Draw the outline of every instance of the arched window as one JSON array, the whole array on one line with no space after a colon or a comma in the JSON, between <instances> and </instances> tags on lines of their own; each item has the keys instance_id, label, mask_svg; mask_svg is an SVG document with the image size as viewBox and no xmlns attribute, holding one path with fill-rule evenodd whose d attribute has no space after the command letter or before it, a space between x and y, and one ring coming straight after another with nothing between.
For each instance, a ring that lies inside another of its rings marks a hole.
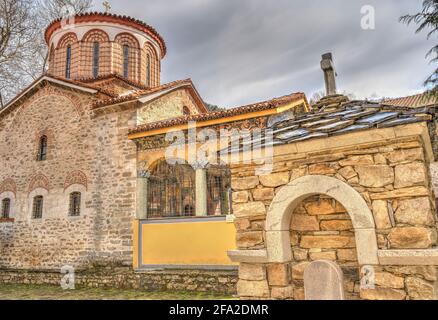
<instances>
[{"instance_id":1,"label":"arched window","mask_svg":"<svg viewBox=\"0 0 438 320\"><path fill-rule=\"evenodd\" d=\"M147 54L146 67L146 86L151 86L151 61L150 56L151 55Z\"/></svg>"},{"instance_id":2,"label":"arched window","mask_svg":"<svg viewBox=\"0 0 438 320\"><path fill-rule=\"evenodd\" d=\"M65 77L68 79L70 79L71 75L71 45L68 45L66 51L66 62Z\"/></svg>"},{"instance_id":3,"label":"arched window","mask_svg":"<svg viewBox=\"0 0 438 320\"><path fill-rule=\"evenodd\" d=\"M33 200L33 205L32 218L35 219L41 219L43 215L43 196L35 196Z\"/></svg>"},{"instance_id":4,"label":"arched window","mask_svg":"<svg viewBox=\"0 0 438 320\"><path fill-rule=\"evenodd\" d=\"M8 198L6 198L2 200L2 207L1 214L1 218L5 219L9 219L10 215L11 200Z\"/></svg>"},{"instance_id":5,"label":"arched window","mask_svg":"<svg viewBox=\"0 0 438 320\"><path fill-rule=\"evenodd\" d=\"M191 114L190 110L187 106L183 106L183 114L186 115L190 115Z\"/></svg>"},{"instance_id":6,"label":"arched window","mask_svg":"<svg viewBox=\"0 0 438 320\"><path fill-rule=\"evenodd\" d=\"M93 45L93 77L96 78L98 77L99 73L99 60L100 50L100 46L99 42L94 42Z\"/></svg>"},{"instance_id":7,"label":"arched window","mask_svg":"<svg viewBox=\"0 0 438 320\"><path fill-rule=\"evenodd\" d=\"M231 214L231 171L226 167L222 167L219 166L215 167L210 167L207 171L207 202L208 214L209 216L220 215L226 215Z\"/></svg>"},{"instance_id":8,"label":"arched window","mask_svg":"<svg viewBox=\"0 0 438 320\"><path fill-rule=\"evenodd\" d=\"M195 198L195 172L192 167L186 164L178 164L172 165L167 163L167 161L162 161L152 170L148 185L148 197L147 201L148 205L148 218L164 218L171 217L194 216L195 212L194 208L196 207Z\"/></svg>"},{"instance_id":9,"label":"arched window","mask_svg":"<svg viewBox=\"0 0 438 320\"><path fill-rule=\"evenodd\" d=\"M45 135L41 137L39 143L38 156L37 160L40 161L45 161L47 158L47 147L48 143L47 136L46 137Z\"/></svg>"},{"instance_id":10,"label":"arched window","mask_svg":"<svg viewBox=\"0 0 438 320\"><path fill-rule=\"evenodd\" d=\"M126 79L129 75L129 47L128 45L124 45L123 48L123 74Z\"/></svg>"},{"instance_id":11,"label":"arched window","mask_svg":"<svg viewBox=\"0 0 438 320\"><path fill-rule=\"evenodd\" d=\"M81 204L81 193L79 192L74 192L70 194L69 211L69 215L72 216L80 216Z\"/></svg>"}]
</instances>

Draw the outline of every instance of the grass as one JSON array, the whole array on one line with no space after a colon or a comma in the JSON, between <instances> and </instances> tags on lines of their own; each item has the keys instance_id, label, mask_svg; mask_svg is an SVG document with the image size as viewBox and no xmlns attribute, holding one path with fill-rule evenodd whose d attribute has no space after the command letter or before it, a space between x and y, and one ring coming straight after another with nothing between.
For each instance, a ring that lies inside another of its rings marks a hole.
<instances>
[{"instance_id":1,"label":"grass","mask_svg":"<svg viewBox=\"0 0 438 320\"><path fill-rule=\"evenodd\" d=\"M37 285L0 285L0 300L229 300L234 298L231 296L219 295L204 293L182 292L149 292L137 290L107 289L103 288L80 288L73 290L64 290L60 287L55 286Z\"/></svg>"}]
</instances>

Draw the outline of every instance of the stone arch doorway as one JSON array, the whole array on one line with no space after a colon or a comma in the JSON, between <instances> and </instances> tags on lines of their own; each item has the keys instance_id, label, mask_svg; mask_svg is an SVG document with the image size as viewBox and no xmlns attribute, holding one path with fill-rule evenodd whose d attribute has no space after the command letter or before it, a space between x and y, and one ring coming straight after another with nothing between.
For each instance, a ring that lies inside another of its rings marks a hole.
<instances>
[{"instance_id":1,"label":"stone arch doorway","mask_svg":"<svg viewBox=\"0 0 438 320\"><path fill-rule=\"evenodd\" d=\"M293 212L302 201L309 197L321 194L332 198L339 202L343 206L350 216L355 234L358 261L359 265L378 265L378 253L377 241L373 216L371 211L364 200L358 192L347 184L335 178L317 175L312 175L299 178L291 182L280 190L275 197L272 202L267 215L266 228L267 259L269 263L284 263L292 260L292 252L290 244L290 225Z\"/></svg>"}]
</instances>

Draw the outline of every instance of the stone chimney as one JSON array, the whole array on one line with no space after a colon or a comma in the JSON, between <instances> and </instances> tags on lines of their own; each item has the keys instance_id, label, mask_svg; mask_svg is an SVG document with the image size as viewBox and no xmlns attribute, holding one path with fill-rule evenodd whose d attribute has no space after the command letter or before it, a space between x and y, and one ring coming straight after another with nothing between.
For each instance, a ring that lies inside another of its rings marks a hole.
<instances>
[{"instance_id":1,"label":"stone chimney","mask_svg":"<svg viewBox=\"0 0 438 320\"><path fill-rule=\"evenodd\" d=\"M336 72L334 66L332 57L332 53L327 53L322 55L321 67L324 73L326 92L327 96L337 95L336 94Z\"/></svg>"}]
</instances>

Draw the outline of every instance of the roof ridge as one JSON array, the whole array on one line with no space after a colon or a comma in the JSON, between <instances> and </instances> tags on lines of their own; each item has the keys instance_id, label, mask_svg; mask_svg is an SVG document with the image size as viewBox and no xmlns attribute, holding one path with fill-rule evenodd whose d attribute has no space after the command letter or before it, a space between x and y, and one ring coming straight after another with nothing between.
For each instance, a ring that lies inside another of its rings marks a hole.
<instances>
[{"instance_id":1,"label":"roof ridge","mask_svg":"<svg viewBox=\"0 0 438 320\"><path fill-rule=\"evenodd\" d=\"M62 81L76 85L85 87L87 88L96 90L107 95L111 97L115 97L117 96L113 93L105 89L85 83L82 82L77 80L67 79L60 77L52 75L52 74L47 73L43 75L44 78L44 76L55 79L56 80Z\"/></svg>"},{"instance_id":2,"label":"roof ridge","mask_svg":"<svg viewBox=\"0 0 438 320\"><path fill-rule=\"evenodd\" d=\"M154 36L156 37L161 46L162 52L162 57L166 56L167 50L166 43L162 37L155 28L144 22L138 19L128 16L124 15L120 15L111 13L94 11L90 11L88 12L81 13L74 15L75 18L94 17L92 16L101 17L112 18L117 19L124 20L131 23L134 23L144 28L148 31ZM47 27L44 35L46 43L49 44L49 34L51 30L56 24L61 22L63 18L61 17L52 21Z\"/></svg>"},{"instance_id":3,"label":"roof ridge","mask_svg":"<svg viewBox=\"0 0 438 320\"><path fill-rule=\"evenodd\" d=\"M112 73L104 74L97 77L93 77L81 78L77 79L77 81L85 83L89 83L98 81L107 80L113 78L115 78L124 82L130 85L139 88L137 89L146 90L150 88L150 87L144 85L136 81L128 79L124 77L120 74L115 72Z\"/></svg>"},{"instance_id":4,"label":"roof ridge","mask_svg":"<svg viewBox=\"0 0 438 320\"><path fill-rule=\"evenodd\" d=\"M97 101L93 104L93 109L119 103L128 102L136 99L143 95L149 94L161 91L167 89L171 88L176 85L185 83L193 85L193 83L189 77L188 79L180 80L173 81L156 87L150 88L144 90L140 90L134 93L122 96L118 96L110 99L106 99Z\"/></svg>"}]
</instances>

